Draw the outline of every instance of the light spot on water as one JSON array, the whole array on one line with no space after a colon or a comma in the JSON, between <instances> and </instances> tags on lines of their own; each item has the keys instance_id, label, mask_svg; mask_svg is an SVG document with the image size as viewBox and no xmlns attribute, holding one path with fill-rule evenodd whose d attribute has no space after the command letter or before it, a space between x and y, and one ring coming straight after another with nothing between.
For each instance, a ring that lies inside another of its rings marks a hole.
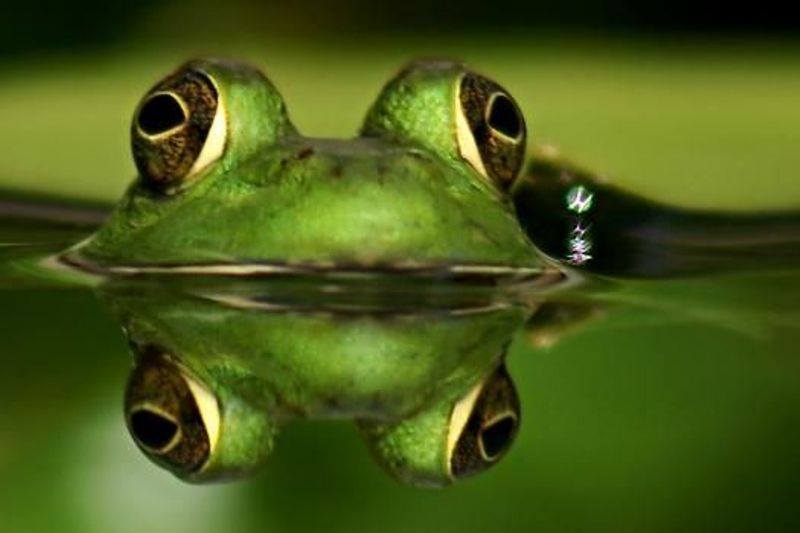
<instances>
[{"instance_id":1,"label":"light spot on water","mask_svg":"<svg viewBox=\"0 0 800 533\"><path fill-rule=\"evenodd\" d=\"M567 209L581 215L591 209L594 197L590 191L581 185L573 187L567 192Z\"/></svg>"},{"instance_id":2,"label":"light spot on water","mask_svg":"<svg viewBox=\"0 0 800 533\"><path fill-rule=\"evenodd\" d=\"M583 215L590 211L593 205L594 195L588 189L581 185L577 185L568 190L566 197L566 206L568 210L577 214L575 224L568 237L568 251L566 260L569 264L576 265L583 265L593 258L589 253L592 248L592 244L589 225L584 220Z\"/></svg>"}]
</instances>

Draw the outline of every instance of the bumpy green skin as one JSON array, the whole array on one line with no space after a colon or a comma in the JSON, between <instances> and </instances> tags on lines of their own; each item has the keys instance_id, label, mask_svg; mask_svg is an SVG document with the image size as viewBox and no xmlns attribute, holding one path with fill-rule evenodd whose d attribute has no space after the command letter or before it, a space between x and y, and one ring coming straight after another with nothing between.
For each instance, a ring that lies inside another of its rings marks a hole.
<instances>
[{"instance_id":1,"label":"bumpy green skin","mask_svg":"<svg viewBox=\"0 0 800 533\"><path fill-rule=\"evenodd\" d=\"M274 313L239 309L187 297L138 290L134 293L106 293L106 300L124 322L125 330L136 345L155 344L178 358L202 380L209 379L235 390L251 404L267 411L276 419L288 420L298 416L320 418L354 418L378 421L393 421L415 413L446 391L474 383L495 361L514 332L525 319L527 311L514 307L500 311L460 315L429 313L392 317L364 315L344 316L310 313Z\"/></svg>"},{"instance_id":2,"label":"bumpy green skin","mask_svg":"<svg viewBox=\"0 0 800 533\"><path fill-rule=\"evenodd\" d=\"M357 419L372 449L389 471L404 481L425 484L442 484L447 468L444 450L448 417L453 403L495 365L514 332L524 323L529 312L518 307L459 316L440 313L399 316L342 316L308 313L271 313L239 309L160 290L116 290L109 286L103 296L122 323L132 345L154 346L167 353L215 393L223 411L218 454L199 476L189 476L190 482L239 476L262 464L271 450L277 428L296 417ZM414 480L414 467L397 468L400 453L419 464L419 478ZM412 434L406 442L396 442L397 426Z\"/></svg>"},{"instance_id":3,"label":"bumpy green skin","mask_svg":"<svg viewBox=\"0 0 800 533\"><path fill-rule=\"evenodd\" d=\"M498 189L457 155L454 99L459 68L453 65L420 71L388 86L369 113L361 137L343 142L302 138L289 122L279 93L258 72L243 66L216 62L196 63L214 77L228 114L227 145L223 156L173 194L153 192L137 179L103 228L79 249L82 256L99 264L113 265L259 261L368 267L470 264L535 267L540 261L517 221L511 205Z\"/></svg>"},{"instance_id":4,"label":"bumpy green skin","mask_svg":"<svg viewBox=\"0 0 800 533\"><path fill-rule=\"evenodd\" d=\"M450 62L412 63L387 84L381 94L368 112L361 134L370 137L382 137L399 144L413 143L424 147L444 159L457 164L461 163L455 132L454 114L457 101L456 90L460 76L465 71L462 65Z\"/></svg>"},{"instance_id":5,"label":"bumpy green skin","mask_svg":"<svg viewBox=\"0 0 800 533\"><path fill-rule=\"evenodd\" d=\"M463 384L443 395L424 410L409 418L393 424L377 424L362 421L359 426L373 454L386 471L403 483L429 487L443 487L453 482L450 472L446 450L448 437L449 420L455 403L468 391L468 384Z\"/></svg>"},{"instance_id":6,"label":"bumpy green skin","mask_svg":"<svg viewBox=\"0 0 800 533\"><path fill-rule=\"evenodd\" d=\"M237 479L248 474L264 463L274 447L275 437L279 428L269 411L257 403L249 400L248 389L256 385L250 376L242 373L240 368L220 366L206 369L203 382L216 397L221 409L221 425L219 437L214 453L201 470L188 474L184 478L191 482L223 481ZM195 365L194 370L203 370Z\"/></svg>"}]
</instances>

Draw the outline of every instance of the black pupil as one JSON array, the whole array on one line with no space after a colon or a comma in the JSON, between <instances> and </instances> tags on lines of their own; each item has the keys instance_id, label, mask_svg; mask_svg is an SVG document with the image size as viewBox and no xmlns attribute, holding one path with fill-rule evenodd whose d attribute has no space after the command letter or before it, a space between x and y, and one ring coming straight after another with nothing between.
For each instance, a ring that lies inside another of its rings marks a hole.
<instances>
[{"instance_id":1,"label":"black pupil","mask_svg":"<svg viewBox=\"0 0 800 533\"><path fill-rule=\"evenodd\" d=\"M488 123L491 128L511 138L517 138L521 131L522 126L520 118L515 105L509 98L501 94L497 94L493 99L491 105L491 109L489 110Z\"/></svg>"},{"instance_id":2,"label":"black pupil","mask_svg":"<svg viewBox=\"0 0 800 533\"><path fill-rule=\"evenodd\" d=\"M183 124L186 119L183 109L176 97L170 94L157 94L146 101L139 111L138 120L139 126L144 133L151 135L162 133Z\"/></svg>"},{"instance_id":3,"label":"black pupil","mask_svg":"<svg viewBox=\"0 0 800 533\"><path fill-rule=\"evenodd\" d=\"M160 450L167 446L174 438L178 430L178 426L173 422L165 417L147 410L135 411L131 416L131 430L138 441L150 448L156 450Z\"/></svg>"},{"instance_id":4,"label":"black pupil","mask_svg":"<svg viewBox=\"0 0 800 533\"><path fill-rule=\"evenodd\" d=\"M481 443L484 451L489 459L495 459L505 451L511 443L511 439L515 426L515 419L511 416L506 416L494 422L482 430L480 434Z\"/></svg>"}]
</instances>

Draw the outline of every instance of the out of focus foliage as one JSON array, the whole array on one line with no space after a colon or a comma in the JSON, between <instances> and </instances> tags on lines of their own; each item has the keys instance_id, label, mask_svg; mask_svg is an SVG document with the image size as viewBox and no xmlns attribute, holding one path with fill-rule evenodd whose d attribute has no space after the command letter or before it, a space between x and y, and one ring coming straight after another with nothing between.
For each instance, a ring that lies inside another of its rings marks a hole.
<instances>
[{"instance_id":1,"label":"out of focus foliage","mask_svg":"<svg viewBox=\"0 0 800 533\"><path fill-rule=\"evenodd\" d=\"M501 3L472 0L453 2L418 0L379 2L371 0L347 0L332 2L325 0L230 0L223 3L213 0L79 0L71 2L39 0L32 2L16 2L13 8L7 5L0 20L0 56L116 43L128 37L134 28L147 26L162 34L180 35L211 31L224 25L237 27L239 32L294 35L320 39L342 33L370 36L390 34L446 34L500 32L512 31L524 35L531 32L572 30L647 33L651 32L746 33L780 32L784 34L798 33L797 9L784 2L769 0L747 9L705 1L675 0L668 3L630 0L574 0L570 2L531 0L507 0Z\"/></svg>"}]
</instances>

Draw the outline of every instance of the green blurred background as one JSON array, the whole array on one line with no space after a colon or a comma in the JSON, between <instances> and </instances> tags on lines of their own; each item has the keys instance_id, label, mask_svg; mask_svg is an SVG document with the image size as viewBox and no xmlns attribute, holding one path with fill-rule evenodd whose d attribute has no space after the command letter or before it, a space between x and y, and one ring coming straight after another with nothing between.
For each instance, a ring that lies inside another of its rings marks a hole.
<instances>
[{"instance_id":1,"label":"green blurred background","mask_svg":"<svg viewBox=\"0 0 800 533\"><path fill-rule=\"evenodd\" d=\"M228 486L186 487L150 464L127 437L121 413L122 388L130 361L120 332L91 294L78 291L4 292L0 298L4 344L0 379L0 531L266 531L553 530L558 531L797 530L800 471L800 369L797 358L797 277L784 275L716 283L694 282L667 288L659 297L683 312L643 313L634 310L588 327L545 352L517 342L509 360L526 409L523 430L511 455L491 472L446 491L423 491L396 485L373 465L352 426L334 423L304 423L287 430L266 470L254 480ZM645 6L626 1L554 3L532 2L433 4L419 0L390 4L357 0L335 4L318 0L274 2L92 1L45 1L5 8L0 25L0 177L0 186L113 201L134 175L128 151L128 121L138 99L153 82L189 56L212 55L248 59L263 67L285 96L295 122L307 135L352 136L383 81L412 56L459 57L504 84L520 101L535 141L556 144L567 154L643 194L687 205L735 209L796 208L799 203L800 48L794 14L767 1L747 10L685 2ZM689 305L674 295L693 294Z\"/></svg>"}]
</instances>

